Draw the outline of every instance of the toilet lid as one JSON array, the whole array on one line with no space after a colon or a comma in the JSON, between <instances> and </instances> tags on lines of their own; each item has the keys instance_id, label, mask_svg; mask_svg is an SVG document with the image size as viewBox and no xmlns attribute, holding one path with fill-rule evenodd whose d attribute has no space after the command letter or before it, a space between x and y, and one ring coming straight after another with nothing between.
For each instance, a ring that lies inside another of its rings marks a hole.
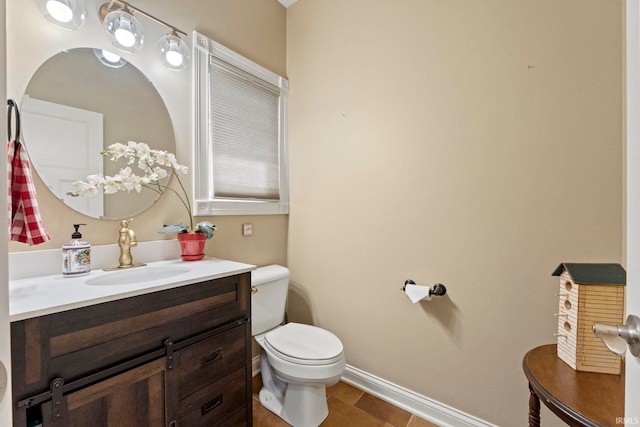
<instances>
[{"instance_id":1,"label":"toilet lid","mask_svg":"<svg viewBox=\"0 0 640 427\"><path fill-rule=\"evenodd\" d=\"M309 325L294 323L289 323L270 332L265 335L265 341L271 349L289 358L294 358L297 363L307 364L311 362L331 363L342 357L343 347L342 343L335 335L328 331L321 328Z\"/></svg>"}]
</instances>

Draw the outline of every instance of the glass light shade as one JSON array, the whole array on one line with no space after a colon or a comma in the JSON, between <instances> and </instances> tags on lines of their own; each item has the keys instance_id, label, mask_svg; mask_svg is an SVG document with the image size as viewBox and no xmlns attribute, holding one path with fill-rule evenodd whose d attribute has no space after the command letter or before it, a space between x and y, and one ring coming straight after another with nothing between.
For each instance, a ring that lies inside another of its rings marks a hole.
<instances>
[{"instance_id":1,"label":"glass light shade","mask_svg":"<svg viewBox=\"0 0 640 427\"><path fill-rule=\"evenodd\" d=\"M128 52L134 52L140 50L143 44L143 35L141 23L132 14L122 10L116 10L108 13L104 18L103 25L108 34L114 46L119 49Z\"/></svg>"},{"instance_id":2,"label":"glass light shade","mask_svg":"<svg viewBox=\"0 0 640 427\"><path fill-rule=\"evenodd\" d=\"M170 69L175 70L182 70L186 68L190 61L190 52L188 47L184 41L181 38L174 34L167 34L161 38L158 44L159 52L165 66Z\"/></svg>"},{"instance_id":3,"label":"glass light shade","mask_svg":"<svg viewBox=\"0 0 640 427\"><path fill-rule=\"evenodd\" d=\"M94 48L93 51L95 55L103 65L113 68L120 68L124 66L127 62L127 61L118 55L106 50Z\"/></svg>"},{"instance_id":4,"label":"glass light shade","mask_svg":"<svg viewBox=\"0 0 640 427\"><path fill-rule=\"evenodd\" d=\"M54 0L49 0L46 5L47 11L52 18L59 22L66 23L70 22L73 17L73 12L70 6L65 2Z\"/></svg>"},{"instance_id":5,"label":"glass light shade","mask_svg":"<svg viewBox=\"0 0 640 427\"><path fill-rule=\"evenodd\" d=\"M85 5L83 0L36 0L36 4L47 20L56 25L64 29L73 30L80 28L86 19L87 14Z\"/></svg>"}]
</instances>

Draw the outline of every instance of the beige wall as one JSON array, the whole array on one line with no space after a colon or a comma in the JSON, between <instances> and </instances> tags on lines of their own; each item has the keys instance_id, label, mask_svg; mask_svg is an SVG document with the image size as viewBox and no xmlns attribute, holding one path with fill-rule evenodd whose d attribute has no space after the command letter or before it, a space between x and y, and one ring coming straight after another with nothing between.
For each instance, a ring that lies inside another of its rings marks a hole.
<instances>
[{"instance_id":1,"label":"beige wall","mask_svg":"<svg viewBox=\"0 0 640 427\"><path fill-rule=\"evenodd\" d=\"M529 348L554 341L557 279L549 276L560 261L620 262L622 258L622 63L622 10L620 1L581 0L556 1L468 0L300 0L287 11L287 70L291 85L290 106L291 211L289 227L288 264L292 272L292 295L289 302L290 319L311 321L336 333L343 341L349 364L480 418L503 426L526 425L528 392L520 361ZM447 297L414 305L398 290L407 278L422 284L444 283L448 289Z\"/></svg>"},{"instance_id":2,"label":"beige wall","mask_svg":"<svg viewBox=\"0 0 640 427\"><path fill-rule=\"evenodd\" d=\"M187 0L179 2L164 0L135 0L134 5L190 33L195 29L276 73L284 74L286 65L285 9L275 0ZM88 18L83 28L73 32L62 30L48 23L37 10L34 1L7 1L7 95L20 101L31 76L44 61L63 49L77 47L111 47L96 14L103 0L87 0ZM261 265L272 263L286 263L286 240L287 216L227 217L203 218L212 220L218 227L217 235L206 246L207 254ZM145 47L139 53L123 55L153 81L168 108L176 137L178 158L180 162L191 165L192 145L192 117L191 68L181 72L175 72L164 68L156 56L155 45L166 29L140 16L146 34ZM99 221L78 214L60 203L41 183L36 176L38 195L44 222L52 238L50 242L34 247L10 242L9 251L16 251L57 248L70 238L73 223L87 223L82 236L94 245L116 243L119 226L118 221ZM164 238L156 232L165 224L187 219L176 199L168 195L160 199L153 208L138 216L132 226L141 242ZM241 237L241 222L253 222L253 237ZM187 41L191 45L191 34Z\"/></svg>"}]
</instances>

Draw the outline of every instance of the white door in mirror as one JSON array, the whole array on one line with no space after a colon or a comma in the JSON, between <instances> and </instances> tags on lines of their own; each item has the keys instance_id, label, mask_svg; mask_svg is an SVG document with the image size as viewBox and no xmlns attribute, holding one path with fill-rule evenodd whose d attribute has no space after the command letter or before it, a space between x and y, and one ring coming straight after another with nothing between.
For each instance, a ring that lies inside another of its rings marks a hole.
<instances>
[{"instance_id":1,"label":"white door in mirror","mask_svg":"<svg viewBox=\"0 0 640 427\"><path fill-rule=\"evenodd\" d=\"M104 216L103 197L69 197L66 193L74 191L73 182L88 175L102 173L104 159L100 153L103 149L103 114L91 111L41 100L25 95L22 104L22 115L24 140L35 168L56 196L72 208L93 217L98 218ZM48 145L34 143L34 141L49 141Z\"/></svg>"}]
</instances>

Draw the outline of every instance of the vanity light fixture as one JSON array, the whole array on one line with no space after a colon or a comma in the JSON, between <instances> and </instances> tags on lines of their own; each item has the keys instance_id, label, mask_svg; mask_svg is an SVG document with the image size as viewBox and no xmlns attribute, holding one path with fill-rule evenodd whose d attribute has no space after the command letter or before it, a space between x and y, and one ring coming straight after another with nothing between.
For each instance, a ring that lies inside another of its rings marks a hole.
<instances>
[{"instance_id":1,"label":"vanity light fixture","mask_svg":"<svg viewBox=\"0 0 640 427\"><path fill-rule=\"evenodd\" d=\"M141 15L168 28L170 32L161 38L157 46L158 51L166 67L175 70L182 70L188 66L190 59L190 53L188 47L179 34L187 35L186 33L146 12L139 9L124 0L112 0L102 5L99 10L101 20L115 47L127 52L134 52L140 49L143 43L143 34L141 25L134 15Z\"/></svg>"},{"instance_id":2,"label":"vanity light fixture","mask_svg":"<svg viewBox=\"0 0 640 427\"><path fill-rule=\"evenodd\" d=\"M36 0L36 4L47 20L56 25L64 29L73 30L80 28L86 19L86 8L83 0Z\"/></svg>"}]
</instances>

